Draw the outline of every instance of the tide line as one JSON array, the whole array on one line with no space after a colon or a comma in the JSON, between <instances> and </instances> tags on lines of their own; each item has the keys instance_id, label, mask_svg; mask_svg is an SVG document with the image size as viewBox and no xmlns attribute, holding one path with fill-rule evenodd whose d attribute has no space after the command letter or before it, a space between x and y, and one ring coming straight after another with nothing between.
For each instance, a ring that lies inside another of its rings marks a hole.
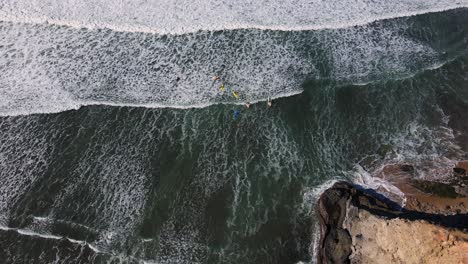
<instances>
[{"instance_id":1,"label":"tide line","mask_svg":"<svg viewBox=\"0 0 468 264\"><path fill-rule=\"evenodd\" d=\"M64 105L63 108L58 107L54 107L52 111L30 109L32 110L21 110L17 111L13 110L0 112L0 116L24 116L36 114L51 114L63 112L71 110L78 110L82 107L89 106L104 106L123 107L146 108L153 109L158 108L179 109L183 109L206 108L215 105L244 105L247 101L243 100L244 101L220 102L204 103L185 105L170 104L154 103L125 103L105 101L81 100L71 101L69 105ZM300 90L291 92L277 94L270 97L269 98L276 100L276 99L289 97L301 94L304 91ZM264 98L248 101L252 104L257 103L268 100L268 98Z\"/></svg>"}]
</instances>

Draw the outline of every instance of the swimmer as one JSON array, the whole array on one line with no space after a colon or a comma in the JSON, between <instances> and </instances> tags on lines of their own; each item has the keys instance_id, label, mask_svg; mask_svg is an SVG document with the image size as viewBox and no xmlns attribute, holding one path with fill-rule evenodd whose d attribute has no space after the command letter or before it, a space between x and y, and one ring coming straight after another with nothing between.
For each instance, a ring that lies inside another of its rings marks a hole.
<instances>
[{"instance_id":1,"label":"swimmer","mask_svg":"<svg viewBox=\"0 0 468 264\"><path fill-rule=\"evenodd\" d=\"M246 108L250 108L250 103L248 102L246 102L245 105Z\"/></svg>"},{"instance_id":2,"label":"swimmer","mask_svg":"<svg viewBox=\"0 0 468 264\"><path fill-rule=\"evenodd\" d=\"M220 80L220 76L215 75L215 76L212 77L213 81L215 81Z\"/></svg>"}]
</instances>

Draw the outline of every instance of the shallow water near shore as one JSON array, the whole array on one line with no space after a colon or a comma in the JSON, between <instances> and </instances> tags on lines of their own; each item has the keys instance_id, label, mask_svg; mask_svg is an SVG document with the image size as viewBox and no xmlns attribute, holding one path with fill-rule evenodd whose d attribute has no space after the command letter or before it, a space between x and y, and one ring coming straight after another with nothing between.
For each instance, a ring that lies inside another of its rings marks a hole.
<instances>
[{"instance_id":1,"label":"shallow water near shore","mask_svg":"<svg viewBox=\"0 0 468 264\"><path fill-rule=\"evenodd\" d=\"M464 119L463 112L468 111L468 9L455 10L380 21L346 28L294 31L247 29L208 31L167 36L144 32L116 32L106 29L95 30L58 25L0 22L4 39L0 48L2 68L9 73L1 77L0 130L0 258L9 263L38 262L79 263L283 263L311 262L315 220L312 205L318 188L333 179L345 179L373 185L371 175L385 164L410 163L418 169L415 178L442 177L451 170L455 161L468 158L467 149L457 137L460 132L452 122ZM221 95L211 79L213 72L220 73L230 87L237 87L242 100L236 101L227 94ZM267 109L265 99L274 96L273 108ZM242 101L258 101L245 110ZM239 118L233 121L232 115L235 109L241 110Z\"/></svg>"}]
</instances>

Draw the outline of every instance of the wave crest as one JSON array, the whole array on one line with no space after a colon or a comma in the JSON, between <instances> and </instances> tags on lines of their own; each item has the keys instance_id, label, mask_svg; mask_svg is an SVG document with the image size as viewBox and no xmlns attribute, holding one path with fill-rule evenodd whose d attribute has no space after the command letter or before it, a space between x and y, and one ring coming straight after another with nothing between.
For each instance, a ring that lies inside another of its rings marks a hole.
<instances>
[{"instance_id":1,"label":"wave crest","mask_svg":"<svg viewBox=\"0 0 468 264\"><path fill-rule=\"evenodd\" d=\"M376 1L363 0L355 1L349 0L315 1L300 0L291 2L279 1L260 1L240 0L233 4L226 0L220 2L216 0L203 0L184 2L176 0L143 1L137 2L129 0L115 2L107 0L94 0L85 2L76 0L69 1L41 0L0 0L0 20L4 21L24 23L46 23L87 29L107 28L115 31L152 33L161 34L184 34L196 32L202 30L207 31L241 29L264 29L288 31L332 29L342 28L367 24L379 20L411 16L428 13L445 11L458 8L468 7L468 1L464 0L456 2L451 1L421 0L412 1L408 0Z\"/></svg>"}]
</instances>

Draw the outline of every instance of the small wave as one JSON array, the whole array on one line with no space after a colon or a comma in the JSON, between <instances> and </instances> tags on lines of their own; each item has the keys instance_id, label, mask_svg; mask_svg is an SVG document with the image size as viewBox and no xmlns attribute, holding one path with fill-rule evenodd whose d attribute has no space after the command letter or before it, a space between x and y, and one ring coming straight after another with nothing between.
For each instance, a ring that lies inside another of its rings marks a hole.
<instances>
[{"instance_id":1,"label":"small wave","mask_svg":"<svg viewBox=\"0 0 468 264\"><path fill-rule=\"evenodd\" d=\"M122 107L145 108L153 109L156 108L187 109L202 108L206 108L215 105L244 105L247 101L222 102L208 103L203 103L187 105L168 104L154 103L143 103L139 104L125 103L121 103L106 101L93 101L80 101L75 103L71 103L67 105L63 105L63 108L56 108L44 110L38 110L34 109L28 110L18 110L6 111L0 112L0 116L23 116L37 114L49 114L58 113L71 110L78 110L82 107L91 106L107 106ZM275 99L285 98L301 94L304 91L294 91L290 92L277 94L268 98L264 98L248 101L249 103L254 104L262 102L266 102L268 99L277 100Z\"/></svg>"},{"instance_id":2,"label":"small wave","mask_svg":"<svg viewBox=\"0 0 468 264\"><path fill-rule=\"evenodd\" d=\"M401 81L401 80L405 80L413 78L418 75L422 74L428 71L434 71L443 67L447 64L448 64L456 60L459 56L454 56L456 57L450 58L444 61L440 61L422 68L419 70L415 72L407 74L397 78L392 79L394 80Z\"/></svg>"},{"instance_id":3,"label":"small wave","mask_svg":"<svg viewBox=\"0 0 468 264\"><path fill-rule=\"evenodd\" d=\"M443 67L444 66L449 63L453 62L458 57L454 57L444 61L437 62L433 64L426 67L424 67L417 71L413 73L408 73L404 75L394 78L393 78L389 80L396 81L401 81L413 78L418 75L423 73L427 71L433 71ZM376 80L374 81L345 83L345 85L361 86L365 86L376 83L381 82L383 81L381 80Z\"/></svg>"},{"instance_id":4,"label":"small wave","mask_svg":"<svg viewBox=\"0 0 468 264\"><path fill-rule=\"evenodd\" d=\"M96 101L87 101L80 103L80 106L104 105L108 106L125 107L131 107L154 108L166 108L181 109L204 108L209 107L213 105L244 105L248 101L242 101L225 102L203 103L187 105L168 104L156 103L143 103L139 104L123 103L108 102ZM294 91L283 93L276 94L267 98L262 98L249 101L249 103L253 104L261 102L265 102L269 99L276 100L276 99L285 98L301 94L304 91Z\"/></svg>"},{"instance_id":5,"label":"small wave","mask_svg":"<svg viewBox=\"0 0 468 264\"><path fill-rule=\"evenodd\" d=\"M87 9L79 10L70 14L62 13L54 14L56 13L47 14L46 10L28 10L29 6L24 10L15 10L15 3L10 10L0 10L0 21L16 23L33 24L50 24L75 28L86 28L91 30L104 29L120 32L144 33L164 35L180 35L198 32L199 31L213 31L247 29L272 30L279 31L303 31L337 29L361 26L382 20L386 20L447 11L455 9L468 7L468 3L464 1L453 4L444 3L440 6L427 8L418 10L408 10L415 7L409 5L406 9L398 5L401 3L395 3L396 13L387 14L388 10L392 10L392 4L388 4L388 9L383 6L359 6L354 10L356 14L351 13L347 14L340 14L335 18L328 14L333 13L333 10L322 10L321 14L325 17L315 17L316 23L308 20L306 16L306 11L289 17L298 21L290 21L286 20L284 25L280 25L270 22L272 24L263 24L263 19L252 19L248 17L244 17L239 13L235 14L216 21L207 20L200 23L194 23L194 18L185 19L182 23L178 20L173 23L164 20L171 16L164 17L160 22L156 17L156 21L146 20L133 24L125 21L117 23L100 21L99 16L93 17L86 12L92 13L92 11ZM357 15L364 11L371 13L373 7L382 13L365 17L365 15ZM61 17L77 16L75 13L84 17L81 19L72 19L54 18ZM210 17L211 10L201 10L206 12L205 16ZM266 18L275 14L261 14ZM302 22L297 22L302 20L306 20L306 24L297 24ZM131 19L122 14L124 18L131 22ZM243 21L244 20L255 20L255 23ZM34 15L21 15L25 13L31 13ZM177 17L181 14L174 13L173 16ZM341 21L333 19L344 19ZM144 25L146 24L156 24L154 25ZM333 7L334 3L329 6ZM50 12L58 12L54 10ZM325 8L331 8L327 6Z\"/></svg>"},{"instance_id":6,"label":"small wave","mask_svg":"<svg viewBox=\"0 0 468 264\"><path fill-rule=\"evenodd\" d=\"M142 263L155 263L150 260L145 260L137 258L133 256L128 256L116 255L110 252L106 252L101 250L94 245L85 241L73 239L66 237L58 236L49 234L45 234L25 229L21 229L8 227L0 224L0 230L7 231L12 231L16 232L21 235L29 236L38 237L46 239L60 240L65 239L74 244L79 244L77 245L85 246L89 248L97 254L105 254L120 258L127 259L135 260Z\"/></svg>"},{"instance_id":7,"label":"small wave","mask_svg":"<svg viewBox=\"0 0 468 264\"><path fill-rule=\"evenodd\" d=\"M39 221L50 221L50 218L46 217L38 217L34 216L33 219Z\"/></svg>"},{"instance_id":8,"label":"small wave","mask_svg":"<svg viewBox=\"0 0 468 264\"><path fill-rule=\"evenodd\" d=\"M83 245L87 246L95 252L97 253L101 253L101 251L94 246L89 243L85 241L77 240L65 237L48 234L46 234L35 232L30 230L24 229L11 228L6 226L0 225L0 230L7 231L14 231L22 235L39 237L47 239L51 239L58 240L65 239L71 242L71 243Z\"/></svg>"},{"instance_id":9,"label":"small wave","mask_svg":"<svg viewBox=\"0 0 468 264\"><path fill-rule=\"evenodd\" d=\"M318 186L308 189L303 192L303 197L302 208L308 212L312 212L313 207L316 203L320 197L326 190L330 188L341 179L337 177L333 179L331 179Z\"/></svg>"},{"instance_id":10,"label":"small wave","mask_svg":"<svg viewBox=\"0 0 468 264\"><path fill-rule=\"evenodd\" d=\"M82 224L70 221L63 220L59 219L56 219L48 217L43 217L33 216L34 223L35 222L43 223L47 225L52 225L56 223L65 224L70 226L77 227L87 230L94 233L98 233L99 231L89 226Z\"/></svg>"}]
</instances>

